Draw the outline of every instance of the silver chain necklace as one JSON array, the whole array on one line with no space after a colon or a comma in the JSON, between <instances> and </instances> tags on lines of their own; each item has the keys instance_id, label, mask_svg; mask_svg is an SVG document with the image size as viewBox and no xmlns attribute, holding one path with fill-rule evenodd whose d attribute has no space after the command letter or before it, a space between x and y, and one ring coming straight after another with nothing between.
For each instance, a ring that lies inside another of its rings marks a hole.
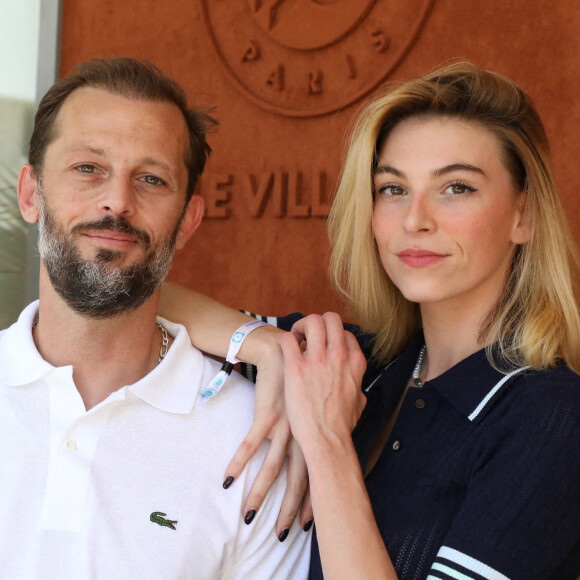
<instances>
[{"instance_id":1,"label":"silver chain necklace","mask_svg":"<svg viewBox=\"0 0 580 580\"><path fill-rule=\"evenodd\" d=\"M157 365L159 365L166 355L168 351L169 340L167 331L161 324L157 322L156 324L160 331L162 336L162 338Z\"/></svg>"},{"instance_id":2,"label":"silver chain necklace","mask_svg":"<svg viewBox=\"0 0 580 580\"><path fill-rule=\"evenodd\" d=\"M424 381L421 380L420 375L421 369L426 353L426 345L423 345L420 351L414 368L412 374L412 378L414 383L417 387L421 387L424 385Z\"/></svg>"}]
</instances>

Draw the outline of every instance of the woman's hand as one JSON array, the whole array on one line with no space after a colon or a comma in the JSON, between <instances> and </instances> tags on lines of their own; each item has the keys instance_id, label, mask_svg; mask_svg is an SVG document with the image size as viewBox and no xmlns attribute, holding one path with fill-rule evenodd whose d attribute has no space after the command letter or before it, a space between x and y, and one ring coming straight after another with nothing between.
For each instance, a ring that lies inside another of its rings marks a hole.
<instances>
[{"instance_id":1,"label":"woman's hand","mask_svg":"<svg viewBox=\"0 0 580 580\"><path fill-rule=\"evenodd\" d=\"M311 315L297 322L292 329L292 335L280 335L279 340L284 358L284 377L286 406L293 434L307 456L309 448L319 437L335 440L350 440L352 432L366 404L366 399L361 391L361 384L366 366L365 358L354 336L345 330L339 315L332 313L321 315ZM298 345L302 340L306 340L306 348L302 351Z\"/></svg>"},{"instance_id":2,"label":"woman's hand","mask_svg":"<svg viewBox=\"0 0 580 580\"><path fill-rule=\"evenodd\" d=\"M310 488L317 528L317 536L324 578L357 578L389 580L397 577L376 524L351 435L352 430L360 417L366 401L361 391L361 384L366 365L365 359L353 335L344 330L339 315L328 313L321 316L309 316L295 324L292 331L295 336L284 335L279 338L284 357L285 395L288 416L293 434L303 450L309 471ZM297 343L306 339L306 347L303 352Z\"/></svg>"},{"instance_id":3,"label":"woman's hand","mask_svg":"<svg viewBox=\"0 0 580 580\"><path fill-rule=\"evenodd\" d=\"M270 450L249 494L244 510L245 515L252 509L258 511L267 492L276 479L287 456L289 457L287 484L287 489L276 526L276 532L279 537L284 529L290 528L299 510L301 527L312 519L312 510L308 498L301 506L308 480L304 458L297 444L293 441L285 411L283 387L283 361L277 338L283 331L272 326L265 326L256 330L246 338L237 356L241 360L257 366L259 370L256 386L254 423L227 468L224 478L224 487L229 487L240 474L247 463L253 456L265 438L271 441ZM232 334L238 327L254 319L199 293L172 283L165 282L161 291L159 311L162 316L185 325L193 344L202 351L225 358Z\"/></svg>"},{"instance_id":4,"label":"woman's hand","mask_svg":"<svg viewBox=\"0 0 580 580\"><path fill-rule=\"evenodd\" d=\"M300 511L300 524L302 528L312 520L312 509L309 501L305 496L308 484L308 476L302 451L292 437L285 407L283 377L283 362L282 353L276 341L266 340L266 334L272 332L269 328L264 327L255 331L245 339L240 355L251 348L253 342L261 341L260 358L253 356L252 361L258 368L255 397L254 422L226 470L224 487L233 484L230 478L236 479L265 439L270 439L270 446L263 464L253 484L243 510L245 518L251 510L258 511L268 491L279 475L286 457L288 457L287 487L276 526L276 533L279 539L285 530L289 529Z\"/></svg>"}]
</instances>

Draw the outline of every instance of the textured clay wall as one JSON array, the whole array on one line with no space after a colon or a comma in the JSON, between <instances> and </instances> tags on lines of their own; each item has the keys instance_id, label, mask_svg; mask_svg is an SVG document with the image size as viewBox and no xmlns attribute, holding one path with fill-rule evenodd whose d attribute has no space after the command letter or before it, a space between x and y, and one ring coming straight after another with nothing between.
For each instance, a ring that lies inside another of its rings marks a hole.
<instances>
[{"instance_id":1,"label":"textured clay wall","mask_svg":"<svg viewBox=\"0 0 580 580\"><path fill-rule=\"evenodd\" d=\"M75 63L98 56L125 55L149 59L181 81L195 101L213 107L222 126L210 139L214 152L199 190L206 200L207 218L184 250L178 254L170 277L230 304L273 315L298 309L304 311L343 310L339 299L329 290L326 273L328 247L325 231L325 218L342 157L344 133L359 105L385 82L420 75L452 59L464 58L512 77L531 94L544 120L551 142L557 177L575 236L580 242L580 175L578 159L580 148L580 111L577 102L580 91L580 4L575 0L511 0L505 3L444 0L147 0L92 0L88 2L64 0L61 72L68 75Z\"/></svg>"}]
</instances>

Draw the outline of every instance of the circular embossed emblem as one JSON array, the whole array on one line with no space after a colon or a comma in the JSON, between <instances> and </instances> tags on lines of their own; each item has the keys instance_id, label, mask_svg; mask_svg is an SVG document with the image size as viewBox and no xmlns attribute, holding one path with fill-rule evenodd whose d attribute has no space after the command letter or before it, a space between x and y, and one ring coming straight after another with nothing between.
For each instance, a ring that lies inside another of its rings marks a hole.
<instances>
[{"instance_id":1,"label":"circular embossed emblem","mask_svg":"<svg viewBox=\"0 0 580 580\"><path fill-rule=\"evenodd\" d=\"M331 113L361 98L380 84L408 53L430 11L433 0L202 0L205 21L225 71L241 92L251 101L272 112L295 117L310 117Z\"/></svg>"}]
</instances>

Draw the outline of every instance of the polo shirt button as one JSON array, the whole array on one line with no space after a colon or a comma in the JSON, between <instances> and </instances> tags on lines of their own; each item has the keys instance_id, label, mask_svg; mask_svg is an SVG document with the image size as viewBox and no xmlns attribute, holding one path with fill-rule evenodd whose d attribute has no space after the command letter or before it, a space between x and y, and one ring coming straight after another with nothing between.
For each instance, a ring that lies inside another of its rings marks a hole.
<instances>
[{"instance_id":1,"label":"polo shirt button","mask_svg":"<svg viewBox=\"0 0 580 580\"><path fill-rule=\"evenodd\" d=\"M66 447L69 451L73 451L77 449L77 446L75 441L73 440L67 440L66 443Z\"/></svg>"},{"instance_id":2,"label":"polo shirt button","mask_svg":"<svg viewBox=\"0 0 580 580\"><path fill-rule=\"evenodd\" d=\"M401 447L401 443L398 440L393 443L392 448L394 451L398 451Z\"/></svg>"},{"instance_id":3,"label":"polo shirt button","mask_svg":"<svg viewBox=\"0 0 580 580\"><path fill-rule=\"evenodd\" d=\"M420 398L415 400L415 407L418 409L422 409L426 407L426 401L423 399Z\"/></svg>"}]
</instances>

